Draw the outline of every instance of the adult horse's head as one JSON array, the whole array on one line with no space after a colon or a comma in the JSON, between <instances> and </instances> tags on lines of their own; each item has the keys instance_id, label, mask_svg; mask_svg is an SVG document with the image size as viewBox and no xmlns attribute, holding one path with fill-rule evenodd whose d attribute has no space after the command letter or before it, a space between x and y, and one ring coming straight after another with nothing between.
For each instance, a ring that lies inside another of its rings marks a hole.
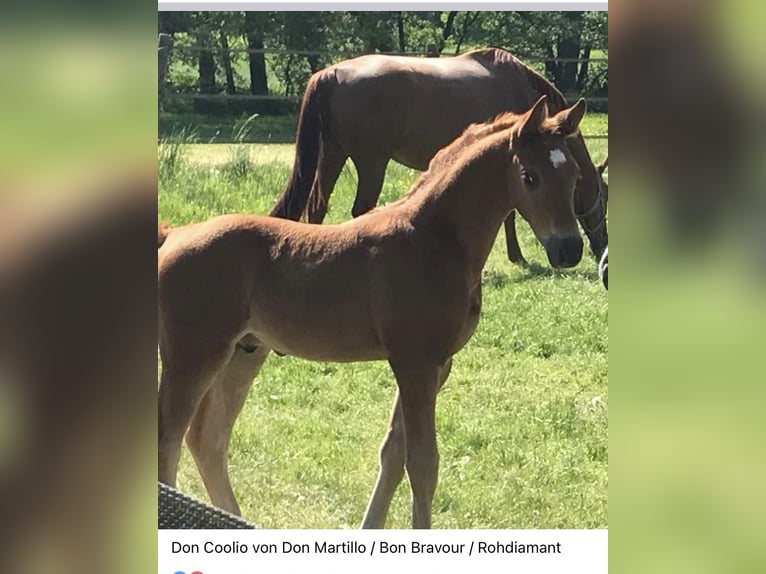
<instances>
[{"instance_id":1,"label":"adult horse's head","mask_svg":"<svg viewBox=\"0 0 766 574\"><path fill-rule=\"evenodd\" d=\"M529 223L538 239L545 247L550 264L554 267L571 267L577 264L582 257L583 245L574 213L574 191L581 170L570 152L565 140L577 134L579 124L586 110L585 100L581 99L571 107L550 117L544 95L523 117L511 132L511 147L512 161L517 169L511 170L511 177L519 178L521 182L516 208Z\"/></svg>"}]
</instances>

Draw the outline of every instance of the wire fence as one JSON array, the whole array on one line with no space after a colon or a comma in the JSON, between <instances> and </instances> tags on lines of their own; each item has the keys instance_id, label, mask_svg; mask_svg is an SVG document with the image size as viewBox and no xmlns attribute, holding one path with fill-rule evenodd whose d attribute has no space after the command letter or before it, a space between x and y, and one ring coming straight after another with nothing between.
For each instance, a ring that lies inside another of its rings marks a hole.
<instances>
[{"instance_id":1,"label":"wire fence","mask_svg":"<svg viewBox=\"0 0 766 574\"><path fill-rule=\"evenodd\" d=\"M268 48L256 49L235 47L231 47L225 50L220 47L212 47L177 45L171 50L195 54L206 52L212 52L217 54L228 53L265 54L280 56L292 55L299 56L327 56L335 58L352 58L371 53L363 51L313 50L280 50ZM600 57L586 58L545 57L531 55L527 56L516 56L521 60L528 63L544 63L548 62L575 63L608 63L608 58ZM377 54L396 56L423 57L439 57L440 55L435 47L424 51L405 52L397 51L389 51L373 52ZM160 47L160 49L170 49L170 47Z\"/></svg>"}]
</instances>

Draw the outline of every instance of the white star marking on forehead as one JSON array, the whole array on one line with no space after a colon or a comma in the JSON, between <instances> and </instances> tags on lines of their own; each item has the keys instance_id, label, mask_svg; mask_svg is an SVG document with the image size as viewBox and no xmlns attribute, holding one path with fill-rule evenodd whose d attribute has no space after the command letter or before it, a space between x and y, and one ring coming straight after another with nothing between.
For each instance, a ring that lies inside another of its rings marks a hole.
<instances>
[{"instance_id":1,"label":"white star marking on forehead","mask_svg":"<svg viewBox=\"0 0 766 574\"><path fill-rule=\"evenodd\" d=\"M566 163L567 161L565 154L559 149L553 149L550 153L550 160L554 168L557 168Z\"/></svg>"}]
</instances>

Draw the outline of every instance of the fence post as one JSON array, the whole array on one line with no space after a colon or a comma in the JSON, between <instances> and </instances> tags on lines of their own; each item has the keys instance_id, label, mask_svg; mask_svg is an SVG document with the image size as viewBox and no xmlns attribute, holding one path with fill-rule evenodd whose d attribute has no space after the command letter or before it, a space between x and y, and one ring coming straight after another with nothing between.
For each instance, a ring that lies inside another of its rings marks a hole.
<instances>
[{"instance_id":1,"label":"fence post","mask_svg":"<svg viewBox=\"0 0 766 574\"><path fill-rule=\"evenodd\" d=\"M160 112L165 95L166 89L166 79L170 56L173 44L173 36L168 34L160 33L158 39L158 110Z\"/></svg>"}]
</instances>

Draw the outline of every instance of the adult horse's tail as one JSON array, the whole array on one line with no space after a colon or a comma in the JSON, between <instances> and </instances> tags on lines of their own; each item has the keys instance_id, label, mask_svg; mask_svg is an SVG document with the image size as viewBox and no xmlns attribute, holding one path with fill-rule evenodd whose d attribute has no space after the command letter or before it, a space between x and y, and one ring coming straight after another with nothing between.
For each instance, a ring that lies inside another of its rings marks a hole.
<instances>
[{"instance_id":1,"label":"adult horse's tail","mask_svg":"<svg viewBox=\"0 0 766 574\"><path fill-rule=\"evenodd\" d=\"M325 101L325 95L327 71L323 70L313 75L309 80L301 105L297 130L295 158L291 177L287 186L270 212L271 216L295 220L299 220L307 207L319 160L321 135L326 118Z\"/></svg>"}]
</instances>

